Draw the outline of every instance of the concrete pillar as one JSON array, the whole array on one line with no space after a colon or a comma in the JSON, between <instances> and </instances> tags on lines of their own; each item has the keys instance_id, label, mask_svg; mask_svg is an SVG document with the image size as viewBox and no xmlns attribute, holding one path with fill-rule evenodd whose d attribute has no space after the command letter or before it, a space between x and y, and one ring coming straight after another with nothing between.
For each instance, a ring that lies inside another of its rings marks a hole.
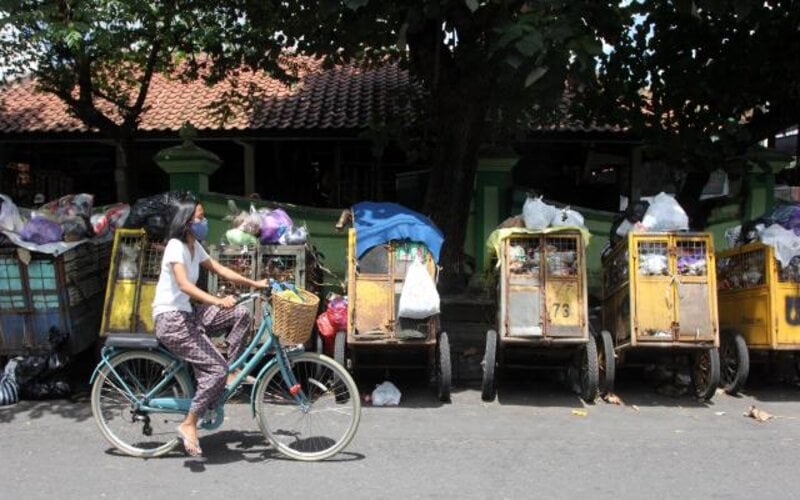
<instances>
[{"instance_id":1,"label":"concrete pillar","mask_svg":"<svg viewBox=\"0 0 800 500\"><path fill-rule=\"evenodd\" d=\"M197 138L197 130L188 122L180 129L180 136L184 142L180 145L159 151L154 158L157 165L169 175L171 190L187 190L196 193L205 193L209 191L208 182L208 177L222 165L221 159L211 152L198 147L193 141Z\"/></svg>"},{"instance_id":2,"label":"concrete pillar","mask_svg":"<svg viewBox=\"0 0 800 500\"><path fill-rule=\"evenodd\" d=\"M465 253L475 256L477 269L483 269L487 257L485 242L491 232L495 229L497 225L510 215L510 190L512 183L512 169L519 159L514 156L479 158L471 214L465 244Z\"/></svg>"}]
</instances>

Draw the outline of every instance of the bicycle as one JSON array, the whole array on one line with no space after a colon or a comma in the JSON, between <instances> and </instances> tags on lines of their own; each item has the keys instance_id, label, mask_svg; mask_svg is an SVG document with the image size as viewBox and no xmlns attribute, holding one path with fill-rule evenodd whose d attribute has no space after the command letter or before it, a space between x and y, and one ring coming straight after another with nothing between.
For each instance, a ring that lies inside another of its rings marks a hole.
<instances>
[{"instance_id":1,"label":"bicycle","mask_svg":"<svg viewBox=\"0 0 800 500\"><path fill-rule=\"evenodd\" d=\"M241 369L234 381L227 385L218 405L202 419L199 427L206 430L218 429L224 421L224 407L250 373L272 353L272 358L259 370L250 395L251 414L270 443L284 455L301 461L316 461L335 455L350 443L360 422L361 404L356 384L346 370L332 359L320 354L304 351L303 346L282 347L273 331L268 289L264 292L240 295L237 304L263 296L262 318L257 331L245 350L228 368L229 373ZM189 365L159 344L155 336L125 333L109 335L102 350L101 359L92 376L91 407L94 418L105 439L119 451L132 456L144 458L158 457L172 451L179 443L175 428L189 410L194 389ZM324 431L326 417L331 423L331 432Z\"/></svg>"}]
</instances>

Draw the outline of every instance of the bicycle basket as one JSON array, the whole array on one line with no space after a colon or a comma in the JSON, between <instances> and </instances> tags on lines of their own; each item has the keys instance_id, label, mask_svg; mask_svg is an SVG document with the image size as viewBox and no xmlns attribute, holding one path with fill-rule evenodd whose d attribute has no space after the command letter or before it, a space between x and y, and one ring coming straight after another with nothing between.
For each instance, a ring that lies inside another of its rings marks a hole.
<instances>
[{"instance_id":1,"label":"bicycle basket","mask_svg":"<svg viewBox=\"0 0 800 500\"><path fill-rule=\"evenodd\" d=\"M279 338L282 344L304 344L309 340L316 319L319 302L319 298L310 292L299 288L297 292L302 298L304 303L297 303L276 294L272 295L273 328L275 336Z\"/></svg>"}]
</instances>

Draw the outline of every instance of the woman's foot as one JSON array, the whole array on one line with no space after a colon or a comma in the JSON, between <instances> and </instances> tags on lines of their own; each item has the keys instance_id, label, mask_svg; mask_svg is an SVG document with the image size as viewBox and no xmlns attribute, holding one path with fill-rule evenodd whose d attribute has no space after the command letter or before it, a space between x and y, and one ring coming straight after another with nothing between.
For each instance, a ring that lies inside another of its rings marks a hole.
<instances>
[{"instance_id":1,"label":"woman's foot","mask_svg":"<svg viewBox=\"0 0 800 500\"><path fill-rule=\"evenodd\" d=\"M183 422L176 428L178 435L182 442L186 452L189 456L196 457L203 455L199 444L199 440L197 434L196 426Z\"/></svg>"}]
</instances>

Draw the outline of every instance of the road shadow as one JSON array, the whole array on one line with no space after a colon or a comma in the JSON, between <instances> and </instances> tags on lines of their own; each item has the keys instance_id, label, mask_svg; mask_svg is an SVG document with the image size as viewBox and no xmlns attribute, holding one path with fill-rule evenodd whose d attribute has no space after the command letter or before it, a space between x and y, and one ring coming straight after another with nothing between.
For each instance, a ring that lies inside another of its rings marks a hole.
<instances>
[{"instance_id":1,"label":"road shadow","mask_svg":"<svg viewBox=\"0 0 800 500\"><path fill-rule=\"evenodd\" d=\"M662 379L657 377L640 367L617 367L614 393L625 405L643 407L688 407L701 408L714 406L714 399L722 395L716 394L710 401L701 400L695 396L693 386L685 380L672 378Z\"/></svg>"},{"instance_id":2,"label":"road shadow","mask_svg":"<svg viewBox=\"0 0 800 500\"><path fill-rule=\"evenodd\" d=\"M171 452L163 456L150 460L164 460L168 461L183 460L185 468L194 473L204 472L207 467L237 463L261 463L273 460L286 461L296 461L295 459L285 456L270 445L262 433L251 431L225 430L202 436L199 441L204 455L200 457L188 457L180 444ZM319 463L329 463L359 461L365 459L364 455L347 449ZM132 460L143 460L126 455L111 447L106 454L121 458L128 458Z\"/></svg>"},{"instance_id":3,"label":"road shadow","mask_svg":"<svg viewBox=\"0 0 800 500\"><path fill-rule=\"evenodd\" d=\"M353 374L360 393L363 405L374 408L393 408L389 406L372 406L371 401L373 392L379 384L388 381L395 385L401 392L401 400L400 404L403 408L422 409L438 408L450 404L439 400L437 387L435 381L430 379L425 369L390 369L386 370L374 369L360 369ZM451 385L451 393L455 393L460 390L458 386Z\"/></svg>"},{"instance_id":4,"label":"road shadow","mask_svg":"<svg viewBox=\"0 0 800 500\"><path fill-rule=\"evenodd\" d=\"M566 370L562 369L535 370L504 367L498 367L496 374L496 400L502 405L545 407L579 408L585 404L568 380Z\"/></svg>"},{"instance_id":5,"label":"road shadow","mask_svg":"<svg viewBox=\"0 0 800 500\"><path fill-rule=\"evenodd\" d=\"M28 420L39 419L47 415L56 415L62 418L81 422L92 419L91 407L83 397L76 398L41 401L20 401L16 406L0 408L0 424L5 423L9 423L17 419L22 420Z\"/></svg>"}]
</instances>

